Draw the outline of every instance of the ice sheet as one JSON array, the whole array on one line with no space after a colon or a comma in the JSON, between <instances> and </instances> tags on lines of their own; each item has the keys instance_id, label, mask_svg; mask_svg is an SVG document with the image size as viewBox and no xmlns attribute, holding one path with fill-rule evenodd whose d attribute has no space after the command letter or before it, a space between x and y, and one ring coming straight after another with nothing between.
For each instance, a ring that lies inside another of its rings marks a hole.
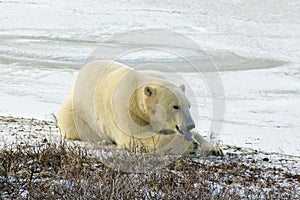
<instances>
[{"instance_id":1,"label":"ice sheet","mask_svg":"<svg viewBox=\"0 0 300 200\"><path fill-rule=\"evenodd\" d=\"M114 42L102 43L115 33L146 28L163 28L181 33L197 42L213 59L221 71L221 76L225 90L226 114L220 139L224 143L256 148L268 151L274 151L297 155L300 155L300 69L300 1L271 0L261 1L232 0L200 1L140 1L136 3L128 1L69 0L71 1L21 0L11 1L1 0L0 5L0 114L42 119L49 118L52 113L56 113L59 106L65 97L76 74L92 51L99 45L120 45ZM206 85L197 74L189 73L181 75L189 81L190 88L196 96L193 107L198 109L194 117L199 131L204 134L209 133L212 112L211 97ZM149 52L141 55L129 57L131 63L143 63L144 59L167 60L168 64L181 65L175 58ZM109 54L104 53L102 58L109 58ZM198 60L205 64L205 60Z\"/></svg>"}]
</instances>

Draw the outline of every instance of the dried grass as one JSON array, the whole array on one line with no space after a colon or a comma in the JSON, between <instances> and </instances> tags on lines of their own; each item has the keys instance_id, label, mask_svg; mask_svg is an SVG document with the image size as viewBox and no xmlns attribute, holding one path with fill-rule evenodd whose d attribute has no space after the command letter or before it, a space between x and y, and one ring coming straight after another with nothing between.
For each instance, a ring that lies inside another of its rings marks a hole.
<instances>
[{"instance_id":1,"label":"dried grass","mask_svg":"<svg viewBox=\"0 0 300 200\"><path fill-rule=\"evenodd\" d=\"M15 145L8 145L0 151L0 187L1 199L297 199L300 195L300 175L289 170L289 166L283 164L279 167L268 167L269 158L253 156L248 153L237 155L228 155L224 157L192 158L180 158L166 166L150 172L139 173L119 171L106 165L96 156L91 154L86 148L70 144L62 140L56 143L44 138L32 144L26 142Z\"/></svg>"}]
</instances>

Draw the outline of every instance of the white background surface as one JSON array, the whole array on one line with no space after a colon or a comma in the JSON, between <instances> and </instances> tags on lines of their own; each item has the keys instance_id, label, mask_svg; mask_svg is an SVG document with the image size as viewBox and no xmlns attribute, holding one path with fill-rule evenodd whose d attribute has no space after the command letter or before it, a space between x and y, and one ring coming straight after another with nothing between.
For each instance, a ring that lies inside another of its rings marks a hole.
<instances>
[{"instance_id":1,"label":"white background surface","mask_svg":"<svg viewBox=\"0 0 300 200\"><path fill-rule=\"evenodd\" d=\"M265 150L300 155L300 17L300 1L271 0L263 1L224 0L216 1L157 1L125 1L71 0L67 1L25 0L8 1L2 0L0 4L0 115L8 115L48 119L52 113L56 113L60 104L66 95L78 69L97 45L114 34L126 31L145 28L162 28L178 32L192 39L218 59L217 65L222 70L221 75L225 91L226 107L226 115L220 138L223 144L231 144ZM209 132L209 125L211 118L210 96L204 86L199 88L199 81L191 74L184 74L197 97L198 101L193 104L199 108L199 116L194 116L197 123L197 129L205 135Z\"/></svg>"}]
</instances>

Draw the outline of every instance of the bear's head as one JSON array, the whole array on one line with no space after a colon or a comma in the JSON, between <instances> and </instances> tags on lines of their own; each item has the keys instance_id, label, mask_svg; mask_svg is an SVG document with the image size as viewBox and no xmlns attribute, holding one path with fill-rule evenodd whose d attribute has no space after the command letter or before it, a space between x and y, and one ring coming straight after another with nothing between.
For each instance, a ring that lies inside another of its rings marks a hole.
<instances>
[{"instance_id":1,"label":"bear's head","mask_svg":"<svg viewBox=\"0 0 300 200\"><path fill-rule=\"evenodd\" d=\"M184 84L178 87L172 84L162 84L156 83L154 84L148 84L143 87L143 110L148 114L149 123L154 131L163 134L172 134L176 133L183 134L186 140L191 139L191 135L190 130L196 127L190 113L190 103L185 94L185 89Z\"/></svg>"}]
</instances>

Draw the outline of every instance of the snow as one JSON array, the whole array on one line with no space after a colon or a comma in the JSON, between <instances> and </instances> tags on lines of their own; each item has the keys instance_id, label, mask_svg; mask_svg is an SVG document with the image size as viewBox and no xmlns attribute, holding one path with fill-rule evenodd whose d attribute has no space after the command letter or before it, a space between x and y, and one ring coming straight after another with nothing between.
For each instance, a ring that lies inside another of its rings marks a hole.
<instances>
[{"instance_id":1,"label":"snow","mask_svg":"<svg viewBox=\"0 0 300 200\"><path fill-rule=\"evenodd\" d=\"M161 2L149 1L142 1L135 3L128 1L120 1L72 0L68 1L24 0L10 1L2 0L0 6L0 115L44 119L51 119L51 115L56 113L67 93L78 70L92 52L99 44L106 48L112 48L120 45L116 41L104 42L116 33L147 28L160 28L178 32L197 42L214 61L220 70L220 74L225 93L225 115L219 135L221 143L254 148L259 150L279 152L287 154L300 155L300 66L300 30L299 15L300 1L269 0L263 1L255 0L250 2L245 0L207 1L165 1ZM184 79L188 85L188 93L193 100L193 112L198 131L207 136L210 134L212 120L223 120L212 118L213 111L212 98L205 79L197 74L180 72L174 82ZM169 60L174 64L178 63L177 58L168 54L148 51L126 57L132 63L143 62L148 59L157 60ZM103 58L110 57L109 53L104 51Z\"/></svg>"}]
</instances>

